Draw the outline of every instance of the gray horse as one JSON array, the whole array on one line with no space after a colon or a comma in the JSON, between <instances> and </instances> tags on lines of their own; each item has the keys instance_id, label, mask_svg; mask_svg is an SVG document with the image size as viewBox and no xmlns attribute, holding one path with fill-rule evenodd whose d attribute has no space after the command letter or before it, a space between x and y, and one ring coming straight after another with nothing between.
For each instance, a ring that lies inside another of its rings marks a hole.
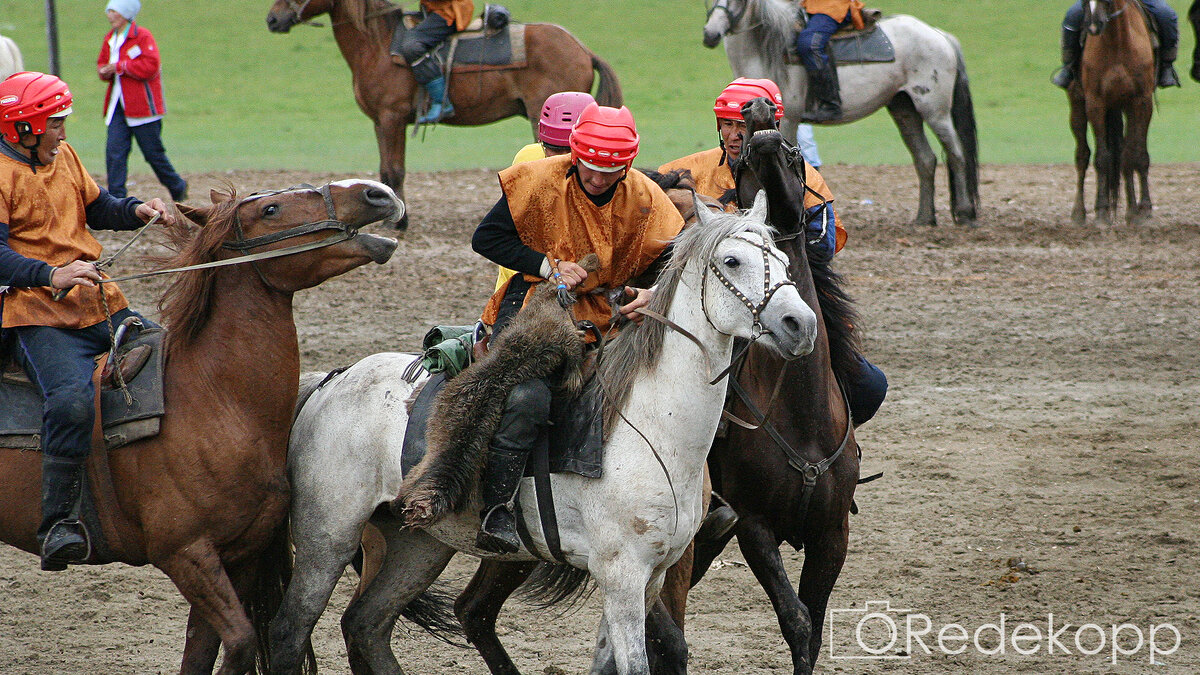
<instances>
[{"instance_id":1,"label":"gray horse","mask_svg":"<svg viewBox=\"0 0 1200 675\"><path fill-rule=\"evenodd\" d=\"M935 225L934 180L937 158L925 136L923 122L931 128L944 148L948 166L952 213L955 223L974 225L978 204L978 156L974 114L961 47L955 37L909 16L899 15L883 19L878 25L895 47L895 61L884 63L848 64L837 67L842 94L843 116L831 125L857 121L886 106L913 157L921 188L916 224ZM786 52L795 35L796 5L786 0L714 0L704 28L704 45L714 47L724 36L727 55L735 77L770 78L780 85L784 98L785 114L782 131L786 138L793 138L805 105L808 83L803 66L786 63Z\"/></svg>"}]
</instances>

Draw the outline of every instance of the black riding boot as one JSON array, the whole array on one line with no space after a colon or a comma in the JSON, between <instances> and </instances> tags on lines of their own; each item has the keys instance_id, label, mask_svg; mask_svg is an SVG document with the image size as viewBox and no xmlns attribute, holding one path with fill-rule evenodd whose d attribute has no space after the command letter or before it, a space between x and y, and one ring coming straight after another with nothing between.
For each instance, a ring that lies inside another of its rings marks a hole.
<instances>
[{"instance_id":1,"label":"black riding boot","mask_svg":"<svg viewBox=\"0 0 1200 675\"><path fill-rule=\"evenodd\" d=\"M834 121L840 119L842 115L840 92L836 69L832 62L828 62L820 71L809 71L810 100L815 101L815 105L803 112L801 119L804 123L818 123Z\"/></svg>"},{"instance_id":2,"label":"black riding boot","mask_svg":"<svg viewBox=\"0 0 1200 675\"><path fill-rule=\"evenodd\" d=\"M512 553L518 551L521 545L512 509L515 494L531 450L543 450L548 440L547 428L549 423L551 396L548 386L541 380L530 380L517 386L508 397L503 415L492 440L485 466L481 489L482 504L481 527L476 540L476 546L486 551L497 553Z\"/></svg>"},{"instance_id":3,"label":"black riding boot","mask_svg":"<svg viewBox=\"0 0 1200 675\"><path fill-rule=\"evenodd\" d=\"M1051 82L1056 86L1066 89L1077 76L1078 67L1082 52L1082 45L1080 44L1078 32L1064 28L1062 38L1062 66L1053 76Z\"/></svg>"},{"instance_id":4,"label":"black riding boot","mask_svg":"<svg viewBox=\"0 0 1200 675\"><path fill-rule=\"evenodd\" d=\"M86 530L79 518L79 508L85 468L83 458L66 458L43 455L42 522L36 536L41 546L41 569L47 571L64 571L68 564L76 564L84 561L89 557L91 549Z\"/></svg>"},{"instance_id":5,"label":"black riding boot","mask_svg":"<svg viewBox=\"0 0 1200 675\"><path fill-rule=\"evenodd\" d=\"M1180 87L1181 85L1178 75L1173 66L1173 64L1177 57L1177 46L1169 49L1160 49L1158 56L1159 64L1157 82L1157 86L1161 88L1170 87Z\"/></svg>"},{"instance_id":6,"label":"black riding boot","mask_svg":"<svg viewBox=\"0 0 1200 675\"><path fill-rule=\"evenodd\" d=\"M707 514L695 536L696 542L711 542L718 541L726 537L733 528L737 525L739 518L737 514L717 492L713 491L711 497Z\"/></svg>"}]
</instances>

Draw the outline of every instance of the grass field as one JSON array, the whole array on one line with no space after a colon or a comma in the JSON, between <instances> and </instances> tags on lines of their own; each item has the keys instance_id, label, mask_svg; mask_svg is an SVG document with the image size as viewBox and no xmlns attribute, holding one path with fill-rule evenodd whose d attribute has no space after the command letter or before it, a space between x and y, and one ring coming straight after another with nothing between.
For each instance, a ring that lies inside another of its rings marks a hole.
<instances>
[{"instance_id":1,"label":"grass field","mask_svg":"<svg viewBox=\"0 0 1200 675\"><path fill-rule=\"evenodd\" d=\"M153 31L164 57L164 76L168 108L164 139L172 159L182 171L265 168L375 172L379 160L370 121L354 105L348 68L337 49L330 29L300 26L287 35L269 34L264 23L270 0L145 0L138 21ZM508 6L517 20L556 22L566 27L615 67L644 139L640 164L653 165L715 143L710 101L732 76L722 48L707 50L699 43L705 8L701 0L510 0ZM892 13L906 12L955 34L963 44L979 124L982 161L994 163L1071 162L1073 144L1066 126L1066 96L1047 82L1059 58L1059 24L1067 3L1038 0L905 0L881 0L869 3ZM77 98L69 137L93 171L103 167L104 128L100 114L104 87L95 75L95 61L106 26L102 0L58 0L62 71ZM530 137L528 123L518 118L480 128L437 128L409 146L409 170L435 170L478 166L503 167ZM907 164L910 159L885 111L852 125L817 130L824 161L863 164ZM1149 145L1153 162L1200 161L1200 146L1179 140L1200 128L1200 85L1187 79L1184 88L1160 92ZM23 49L27 69L47 68L44 4L35 0L5 0L0 7L0 33L13 37ZM1185 28L1180 46L1180 73L1186 73L1194 37ZM130 171L148 170L135 151ZM1182 16L1187 3L1175 0L1170 3Z\"/></svg>"}]
</instances>

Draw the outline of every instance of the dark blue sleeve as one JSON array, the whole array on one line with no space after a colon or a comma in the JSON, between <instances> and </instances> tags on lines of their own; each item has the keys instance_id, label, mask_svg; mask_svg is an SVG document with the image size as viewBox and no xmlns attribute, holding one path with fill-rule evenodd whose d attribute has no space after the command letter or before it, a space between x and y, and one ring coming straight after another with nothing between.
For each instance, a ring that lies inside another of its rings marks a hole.
<instances>
[{"instance_id":1,"label":"dark blue sleeve","mask_svg":"<svg viewBox=\"0 0 1200 675\"><path fill-rule=\"evenodd\" d=\"M806 213L809 249L819 254L822 259L832 258L836 251L836 216L832 203L827 202L806 209Z\"/></svg>"},{"instance_id":2,"label":"dark blue sleeve","mask_svg":"<svg viewBox=\"0 0 1200 675\"><path fill-rule=\"evenodd\" d=\"M143 202L133 197L127 197L122 199L114 198L105 188L100 188L100 195L85 207L86 222L89 227L96 230L136 230L144 224L136 215L136 208Z\"/></svg>"},{"instance_id":3,"label":"dark blue sleeve","mask_svg":"<svg viewBox=\"0 0 1200 675\"><path fill-rule=\"evenodd\" d=\"M546 257L543 253L536 251L524 244L521 240L511 213L506 196L502 195L500 199L483 219L472 237L472 247L474 251L495 263L504 267L535 276L541 276L541 266Z\"/></svg>"},{"instance_id":4,"label":"dark blue sleeve","mask_svg":"<svg viewBox=\"0 0 1200 675\"><path fill-rule=\"evenodd\" d=\"M42 261L25 257L16 252L8 244L10 226L6 223L0 223L0 286L9 286L25 288L50 285L50 277L53 270L52 266Z\"/></svg>"}]
</instances>

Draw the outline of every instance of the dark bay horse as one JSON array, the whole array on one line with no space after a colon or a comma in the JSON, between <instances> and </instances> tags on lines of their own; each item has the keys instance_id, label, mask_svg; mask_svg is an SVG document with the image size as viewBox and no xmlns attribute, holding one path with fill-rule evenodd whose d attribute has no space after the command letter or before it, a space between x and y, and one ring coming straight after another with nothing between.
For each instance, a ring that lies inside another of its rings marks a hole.
<instances>
[{"instance_id":1,"label":"dark bay horse","mask_svg":"<svg viewBox=\"0 0 1200 675\"><path fill-rule=\"evenodd\" d=\"M1194 81L1200 82L1200 0L1194 0L1188 12L1188 19L1192 26L1195 37L1195 42L1193 52L1193 64L1189 73Z\"/></svg>"},{"instance_id":2,"label":"dark bay horse","mask_svg":"<svg viewBox=\"0 0 1200 675\"><path fill-rule=\"evenodd\" d=\"M379 147L381 180L404 198L406 127L414 122L418 88L409 68L395 65L389 55L390 42L401 15L401 8L384 0L275 0L267 16L267 26L272 32L285 33L298 23L326 13L330 16L335 39L352 72L355 97L360 109L373 121ZM520 68L451 74L449 94L456 113L443 124L466 126L483 125L514 116L523 116L530 120L536 141L537 120L546 97L561 91L590 91L598 74L596 101L603 106L620 106L623 100L619 81L613 69L561 26L550 24L526 24L527 66ZM407 227L406 218L398 226Z\"/></svg>"},{"instance_id":3,"label":"dark bay horse","mask_svg":"<svg viewBox=\"0 0 1200 675\"><path fill-rule=\"evenodd\" d=\"M238 197L214 192L212 207L179 207L201 229L178 233L182 247L171 266L184 266L330 239L328 246L257 262L180 273L161 301L168 329L164 394L169 406L158 435L106 453L92 453L89 482L99 504L103 535L112 556L101 559L94 551L91 563L151 564L164 571L191 605L181 673L211 673L220 648L225 651L220 673L232 675L252 670L256 657L269 658L259 641L273 609L262 602L273 580L277 597L286 542L285 524L290 494L284 462L299 378L299 355L292 309L293 293L367 263L387 261L396 247L396 241L356 232L360 226L384 219L398 220L404 208L391 189L375 181L339 181L321 192L307 188ZM0 541L37 554L35 534L40 518L41 454L0 448ZM253 250L238 254L224 246L243 239ZM282 235L286 241L256 243L248 240L267 235ZM335 235L312 228L313 223L340 230Z\"/></svg>"},{"instance_id":4,"label":"dark bay horse","mask_svg":"<svg viewBox=\"0 0 1200 675\"><path fill-rule=\"evenodd\" d=\"M1076 144L1077 187L1072 219L1077 226L1086 222L1086 208L1084 204L1084 182L1090 157L1087 130L1090 124L1096 144L1095 165L1097 176L1096 214L1099 222L1111 225L1118 209L1120 182L1124 177L1126 196L1126 222L1135 223L1150 217L1152 210L1148 179L1150 162L1147 146L1148 129L1153 111L1153 97L1157 80L1153 47L1145 19L1136 4L1128 0L1098 0L1083 4L1086 35L1079 76L1069 87L1070 125ZM1140 201L1134 183L1135 173L1140 183Z\"/></svg>"}]
</instances>

